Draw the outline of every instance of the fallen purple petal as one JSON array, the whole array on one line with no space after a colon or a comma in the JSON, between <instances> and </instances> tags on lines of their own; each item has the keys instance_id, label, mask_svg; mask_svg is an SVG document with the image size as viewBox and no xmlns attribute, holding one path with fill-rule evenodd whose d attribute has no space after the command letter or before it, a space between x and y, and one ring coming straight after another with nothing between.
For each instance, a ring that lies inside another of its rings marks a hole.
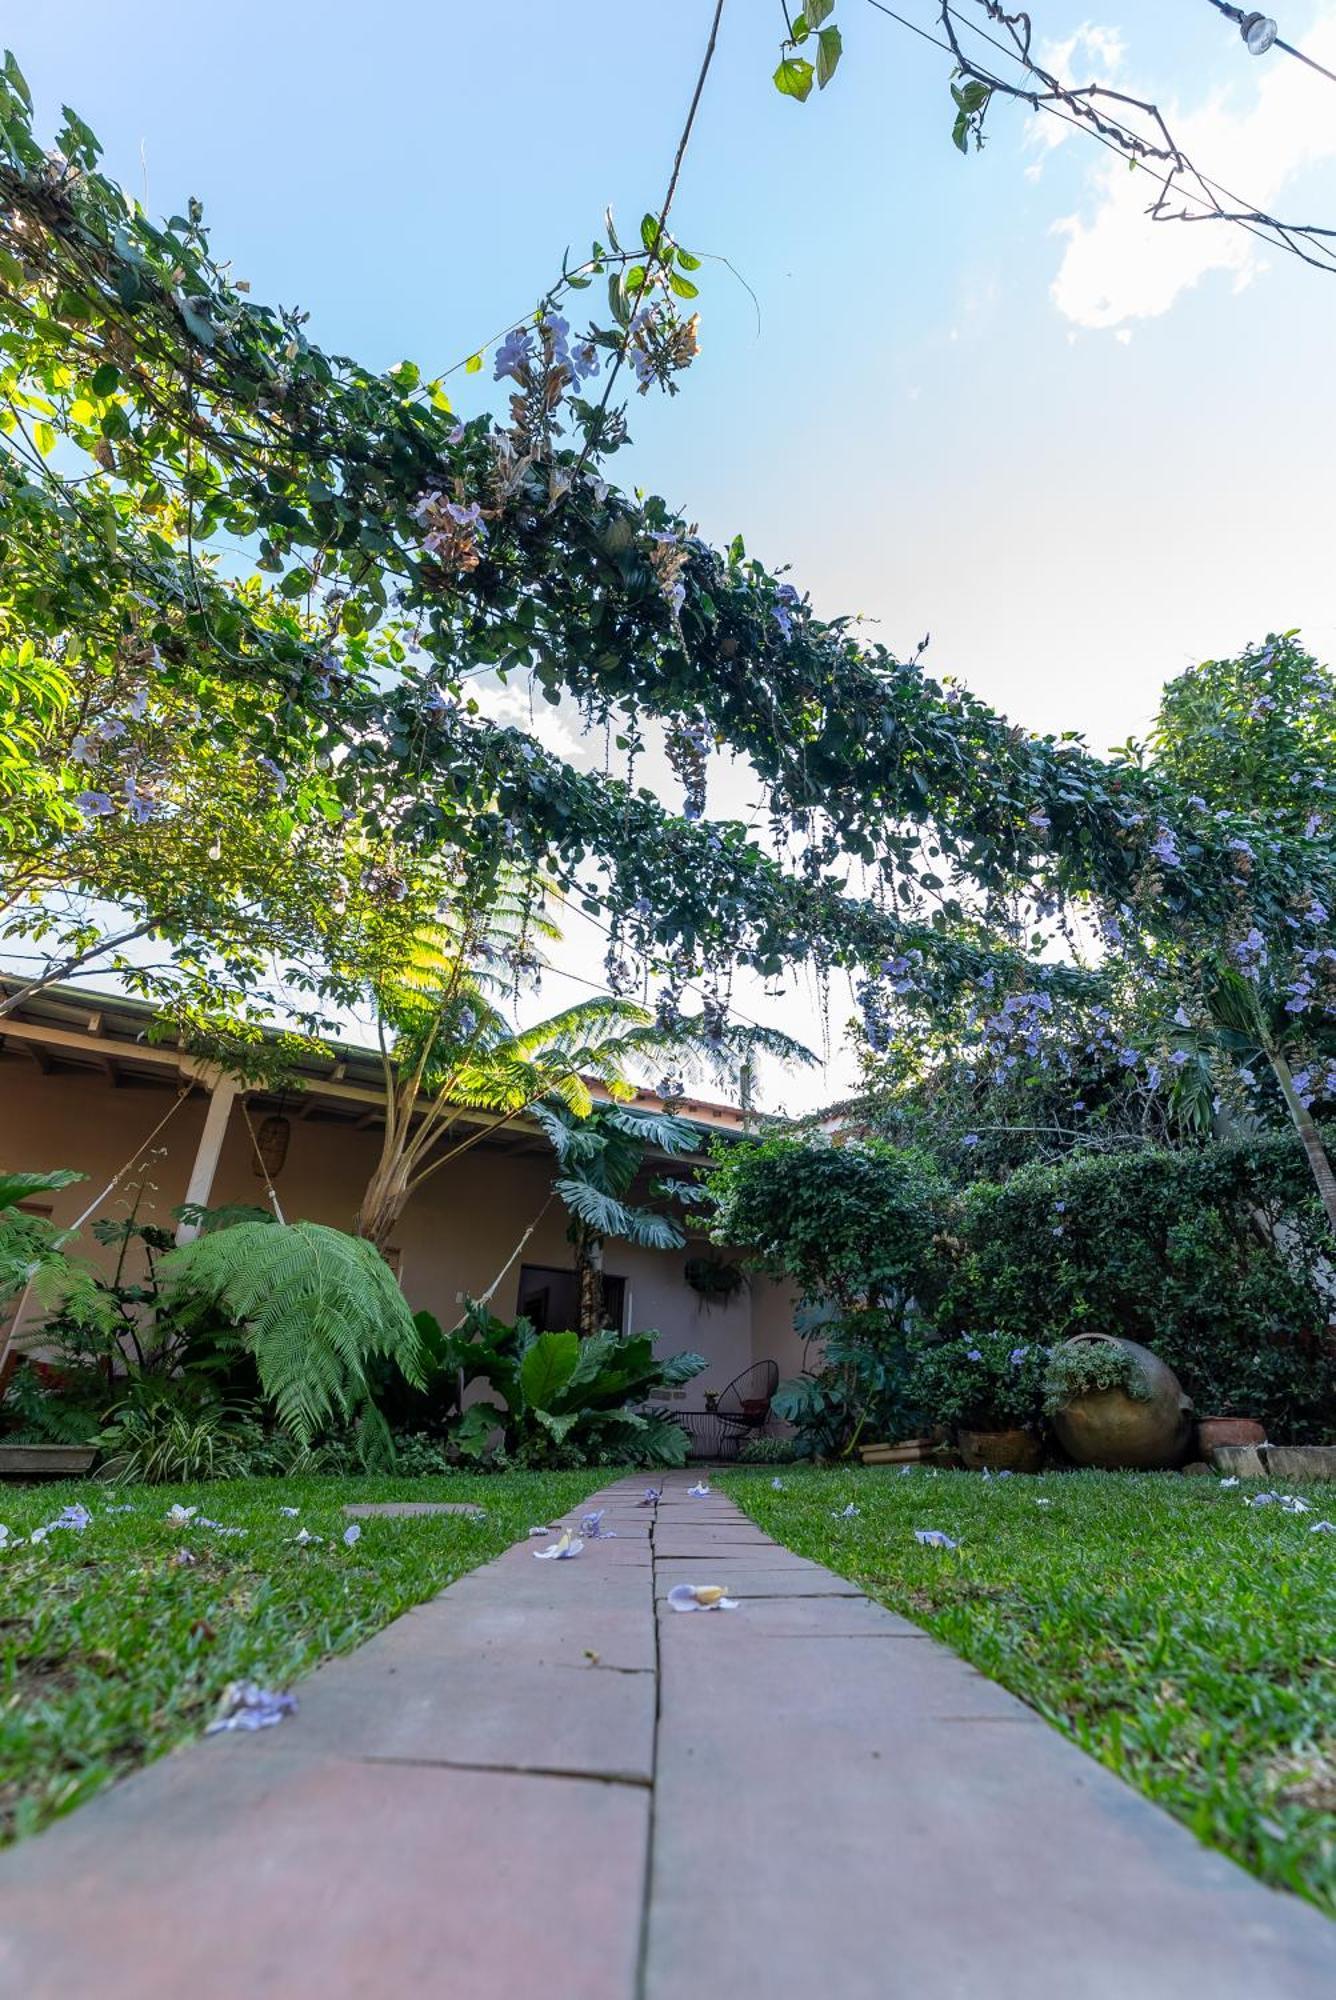
<instances>
[{"instance_id":1,"label":"fallen purple petal","mask_svg":"<svg viewBox=\"0 0 1336 2000\"><path fill-rule=\"evenodd\" d=\"M959 1544L941 1530L914 1530L915 1539L920 1545L942 1548L951 1551L958 1549Z\"/></svg>"},{"instance_id":2,"label":"fallen purple petal","mask_svg":"<svg viewBox=\"0 0 1336 2000\"><path fill-rule=\"evenodd\" d=\"M705 1483L701 1481L687 1490L689 1497L705 1497L709 1495L711 1488Z\"/></svg>"},{"instance_id":3,"label":"fallen purple petal","mask_svg":"<svg viewBox=\"0 0 1336 2000\"><path fill-rule=\"evenodd\" d=\"M236 1730L256 1730L273 1726L297 1711L296 1697L290 1693L264 1689L253 1681L232 1682L223 1691L218 1712L206 1729L205 1734Z\"/></svg>"}]
</instances>

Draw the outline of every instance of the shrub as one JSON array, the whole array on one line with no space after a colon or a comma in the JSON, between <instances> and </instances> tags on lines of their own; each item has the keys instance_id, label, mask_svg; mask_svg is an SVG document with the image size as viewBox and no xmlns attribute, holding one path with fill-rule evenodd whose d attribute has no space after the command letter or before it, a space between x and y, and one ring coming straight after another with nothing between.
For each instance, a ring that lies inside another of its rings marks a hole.
<instances>
[{"instance_id":1,"label":"shrub","mask_svg":"<svg viewBox=\"0 0 1336 2000\"><path fill-rule=\"evenodd\" d=\"M823 1146L791 1138L731 1146L719 1155L705 1185L716 1207L711 1233L716 1242L740 1245L764 1272L793 1280L805 1302L832 1302L841 1309L865 1306L903 1315L912 1299L924 1305L937 1288L939 1262L935 1240L943 1226L948 1190L940 1169L927 1154L878 1142Z\"/></svg>"},{"instance_id":2,"label":"shrub","mask_svg":"<svg viewBox=\"0 0 1336 2000\"><path fill-rule=\"evenodd\" d=\"M251 1412L215 1403L192 1405L169 1396L145 1401L128 1401L116 1407L101 1437L103 1475L118 1483L172 1484L245 1477L252 1471L251 1454L262 1433Z\"/></svg>"},{"instance_id":3,"label":"shrub","mask_svg":"<svg viewBox=\"0 0 1336 2000\"><path fill-rule=\"evenodd\" d=\"M540 1468L610 1463L674 1466L687 1462L687 1433L665 1412L640 1407L664 1388L689 1381L707 1366L703 1356L688 1352L657 1360L652 1332L624 1336L607 1331L582 1338L572 1330L536 1333L529 1321L503 1322L475 1303L459 1332L446 1336L427 1314L418 1314L418 1329L439 1373L485 1382L501 1402L475 1402L450 1426L449 1441L460 1456L476 1461L500 1451L510 1463Z\"/></svg>"},{"instance_id":4,"label":"shrub","mask_svg":"<svg viewBox=\"0 0 1336 2000\"><path fill-rule=\"evenodd\" d=\"M747 1439L740 1448L738 1454L738 1463L754 1465L783 1464L793 1462L797 1455L795 1444L791 1438L760 1434Z\"/></svg>"},{"instance_id":5,"label":"shrub","mask_svg":"<svg viewBox=\"0 0 1336 2000\"><path fill-rule=\"evenodd\" d=\"M990 1325L1019 1340L1060 1339L1085 1330L1123 1335L1149 1347L1174 1369L1200 1412L1257 1415L1273 1435L1300 1441L1324 1436L1336 1419L1327 1328L1329 1307L1318 1280L1330 1241L1300 1147L1288 1136L1237 1144L1069 1158L1022 1168L1003 1184L977 1183L962 1194L955 1210L956 1264L942 1300L938 1322L951 1330Z\"/></svg>"},{"instance_id":6,"label":"shrub","mask_svg":"<svg viewBox=\"0 0 1336 2000\"><path fill-rule=\"evenodd\" d=\"M821 1365L779 1385L771 1405L774 1415L795 1426L794 1450L798 1457L824 1459L849 1456L861 1441L902 1435L916 1416L908 1392L911 1343L899 1315L866 1310L849 1313L823 1326Z\"/></svg>"},{"instance_id":7,"label":"shrub","mask_svg":"<svg viewBox=\"0 0 1336 2000\"><path fill-rule=\"evenodd\" d=\"M1035 1341L1017 1342L1010 1333L964 1334L924 1346L912 1362L907 1393L928 1422L959 1429L986 1431L1032 1426L1039 1421L1047 1350Z\"/></svg>"}]
</instances>

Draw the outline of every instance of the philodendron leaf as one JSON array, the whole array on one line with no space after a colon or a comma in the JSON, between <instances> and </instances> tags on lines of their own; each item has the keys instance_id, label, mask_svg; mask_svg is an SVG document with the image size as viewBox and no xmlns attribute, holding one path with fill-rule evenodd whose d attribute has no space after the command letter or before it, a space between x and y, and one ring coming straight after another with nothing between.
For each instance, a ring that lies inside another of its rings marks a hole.
<instances>
[{"instance_id":1,"label":"philodendron leaf","mask_svg":"<svg viewBox=\"0 0 1336 2000\"><path fill-rule=\"evenodd\" d=\"M525 1352L520 1368L520 1381L526 1404L537 1414L551 1410L575 1371L580 1354L580 1338L575 1331L552 1331L541 1334Z\"/></svg>"}]
</instances>

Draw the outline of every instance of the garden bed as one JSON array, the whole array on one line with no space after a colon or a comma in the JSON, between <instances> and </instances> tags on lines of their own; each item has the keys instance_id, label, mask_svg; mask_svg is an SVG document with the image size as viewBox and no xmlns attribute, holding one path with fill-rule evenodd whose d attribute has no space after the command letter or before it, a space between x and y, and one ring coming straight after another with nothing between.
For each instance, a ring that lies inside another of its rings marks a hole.
<instances>
[{"instance_id":1,"label":"garden bed","mask_svg":"<svg viewBox=\"0 0 1336 2000\"><path fill-rule=\"evenodd\" d=\"M827 1565L942 1639L1211 1843L1274 1885L1297 1891L1336 1916L1336 1656L1336 1535L1310 1532L1317 1521L1336 1517L1331 1486L1293 1487L1313 1511L1287 1514L1277 1504L1247 1505L1259 1488L1172 1475L1069 1473L1003 1480L914 1468L823 1471L789 1466L758 1473L730 1472L719 1482L767 1531L796 1551ZM915 1529L941 1530L960 1545L956 1552L915 1542ZM850 1501L860 1510L854 1518L833 1518Z\"/></svg>"},{"instance_id":2,"label":"garden bed","mask_svg":"<svg viewBox=\"0 0 1336 2000\"><path fill-rule=\"evenodd\" d=\"M396 1616L524 1536L530 1524L559 1516L577 1503L607 1475L590 1471L429 1479L317 1478L120 1489L86 1482L0 1492L0 1519L11 1535L0 1564L0 1842L35 1831L109 1782L201 1730L229 1680L250 1678L282 1689L329 1655L350 1650ZM346 1546L344 1504L386 1500L477 1502L483 1518L455 1515L362 1520L360 1538ZM56 1529L37 1545L19 1541L76 1503L92 1515L85 1529ZM165 1519L173 1504L190 1508L240 1535Z\"/></svg>"}]
</instances>

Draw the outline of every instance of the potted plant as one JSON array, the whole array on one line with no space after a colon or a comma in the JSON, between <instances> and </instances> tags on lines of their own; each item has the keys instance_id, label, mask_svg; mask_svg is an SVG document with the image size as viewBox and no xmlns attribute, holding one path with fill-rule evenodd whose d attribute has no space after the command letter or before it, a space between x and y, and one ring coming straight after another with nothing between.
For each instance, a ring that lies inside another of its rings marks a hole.
<instances>
[{"instance_id":1,"label":"potted plant","mask_svg":"<svg viewBox=\"0 0 1336 2000\"><path fill-rule=\"evenodd\" d=\"M1044 1409L1065 1452L1078 1464L1109 1469L1164 1469L1181 1463L1190 1433L1190 1403L1173 1372L1150 1350L1118 1336L1084 1332L1051 1349L1043 1381Z\"/></svg>"},{"instance_id":2,"label":"potted plant","mask_svg":"<svg viewBox=\"0 0 1336 2000\"><path fill-rule=\"evenodd\" d=\"M921 1348L911 1375L911 1394L931 1423L945 1424L953 1431L966 1468L1029 1472L1037 1470L1042 1460L1040 1425L1042 1382L1047 1350L1035 1342L1017 1340L1013 1334L996 1331L985 1334L963 1334Z\"/></svg>"}]
</instances>

